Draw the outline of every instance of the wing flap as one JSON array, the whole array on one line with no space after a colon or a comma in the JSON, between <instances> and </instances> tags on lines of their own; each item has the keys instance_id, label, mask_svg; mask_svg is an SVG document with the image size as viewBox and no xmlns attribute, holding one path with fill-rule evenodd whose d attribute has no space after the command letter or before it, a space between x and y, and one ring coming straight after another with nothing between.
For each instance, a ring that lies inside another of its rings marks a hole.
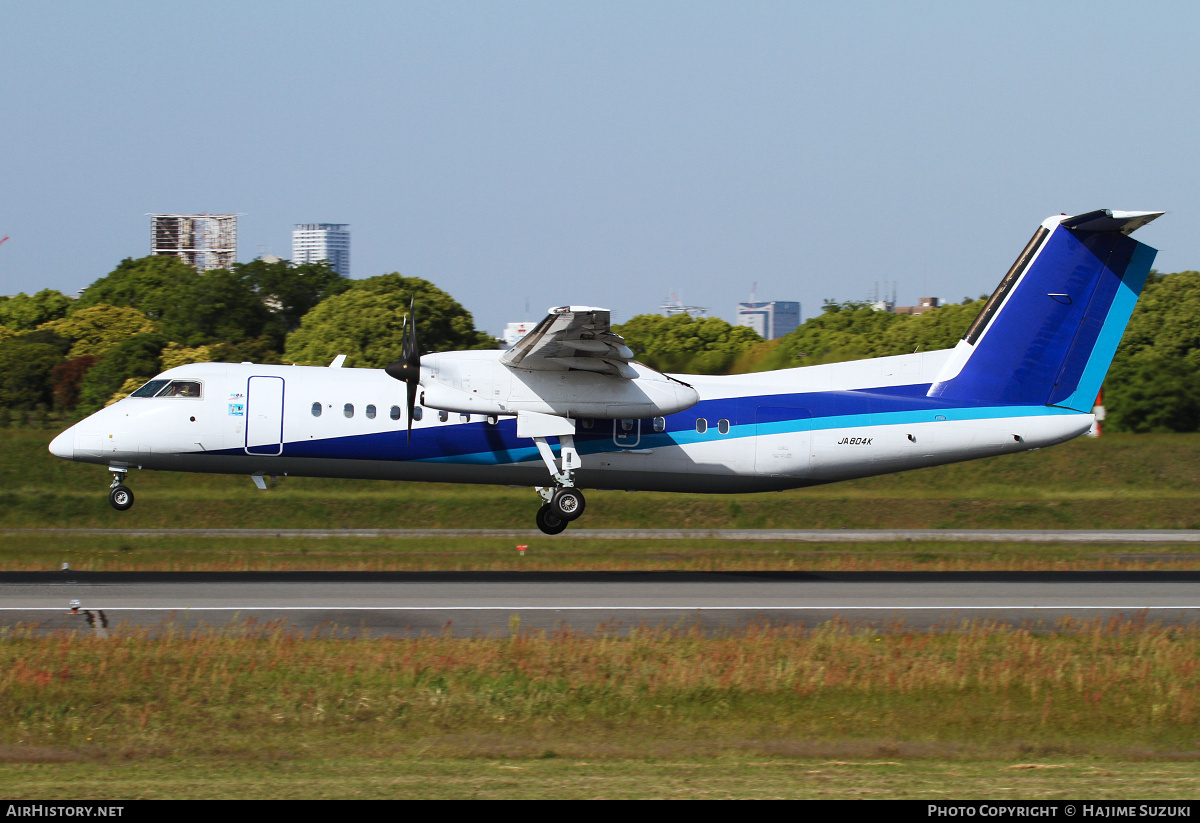
<instances>
[{"instance_id":1,"label":"wing flap","mask_svg":"<svg viewBox=\"0 0 1200 823\"><path fill-rule=\"evenodd\" d=\"M610 310L601 308L582 306L567 306L550 309L548 315L499 359L503 365L522 369L555 371L582 370L627 379L636 378L636 373L628 364L634 357L633 353L624 343L624 338L610 331Z\"/></svg>"}]
</instances>

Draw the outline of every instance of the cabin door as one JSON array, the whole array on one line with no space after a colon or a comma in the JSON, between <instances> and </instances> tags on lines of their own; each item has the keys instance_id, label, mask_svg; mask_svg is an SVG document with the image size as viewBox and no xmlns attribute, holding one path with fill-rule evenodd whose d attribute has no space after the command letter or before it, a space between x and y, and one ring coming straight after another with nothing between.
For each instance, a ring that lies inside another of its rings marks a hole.
<instances>
[{"instance_id":1,"label":"cabin door","mask_svg":"<svg viewBox=\"0 0 1200 823\"><path fill-rule=\"evenodd\" d=\"M771 475L797 475L807 471L810 459L811 431L811 412L805 409L785 407L758 407L756 417L755 458L755 471L760 474Z\"/></svg>"},{"instance_id":2,"label":"cabin door","mask_svg":"<svg viewBox=\"0 0 1200 823\"><path fill-rule=\"evenodd\" d=\"M246 404L246 430L245 451L250 454L263 455L278 455L282 453L283 439L283 409L285 382L282 377L252 376L248 382Z\"/></svg>"}]
</instances>

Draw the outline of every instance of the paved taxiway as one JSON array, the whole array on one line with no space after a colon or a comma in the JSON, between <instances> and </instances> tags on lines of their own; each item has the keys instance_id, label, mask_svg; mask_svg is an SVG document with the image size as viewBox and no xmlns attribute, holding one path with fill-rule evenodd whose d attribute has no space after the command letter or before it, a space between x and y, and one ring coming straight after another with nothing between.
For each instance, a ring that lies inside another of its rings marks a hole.
<instances>
[{"instance_id":1,"label":"paved taxiway","mask_svg":"<svg viewBox=\"0 0 1200 823\"><path fill-rule=\"evenodd\" d=\"M884 625L900 620L913 627L951 626L971 618L1050 627L1065 617L1082 619L1143 616L1152 622L1200 623L1200 572L706 573L482 573L109 573L0 573L0 625L37 624L45 631L87 629L81 616L67 614L70 601L79 600L83 609L104 610L113 630L120 626L160 626L171 620L175 626L224 625L240 619L278 620L298 629L333 627L379 635L416 635L450 629L457 634L507 632L516 614L523 628L552 628L564 624L590 632L603 624L622 629L640 625L699 626L711 631L756 622L813 625L838 617L857 623Z\"/></svg>"}]
</instances>

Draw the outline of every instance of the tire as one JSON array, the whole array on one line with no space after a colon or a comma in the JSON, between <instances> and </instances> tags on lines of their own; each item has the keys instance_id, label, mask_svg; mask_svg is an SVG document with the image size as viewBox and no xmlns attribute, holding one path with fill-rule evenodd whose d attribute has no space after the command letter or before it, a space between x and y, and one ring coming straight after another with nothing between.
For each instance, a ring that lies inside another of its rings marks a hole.
<instances>
[{"instance_id":1,"label":"tire","mask_svg":"<svg viewBox=\"0 0 1200 823\"><path fill-rule=\"evenodd\" d=\"M123 485L119 485L110 491L109 500L114 509L121 511L125 511L132 507L134 500L134 496L131 490Z\"/></svg>"},{"instance_id":2,"label":"tire","mask_svg":"<svg viewBox=\"0 0 1200 823\"><path fill-rule=\"evenodd\" d=\"M537 527L544 533L551 535L555 535L560 533L566 529L568 525L567 521L556 516L551 510L551 504L545 504L539 508L536 517Z\"/></svg>"},{"instance_id":3,"label":"tire","mask_svg":"<svg viewBox=\"0 0 1200 823\"><path fill-rule=\"evenodd\" d=\"M550 504L553 514L562 519L569 522L578 518L584 511L586 503L582 492L578 489L571 487L566 487L556 491Z\"/></svg>"}]
</instances>

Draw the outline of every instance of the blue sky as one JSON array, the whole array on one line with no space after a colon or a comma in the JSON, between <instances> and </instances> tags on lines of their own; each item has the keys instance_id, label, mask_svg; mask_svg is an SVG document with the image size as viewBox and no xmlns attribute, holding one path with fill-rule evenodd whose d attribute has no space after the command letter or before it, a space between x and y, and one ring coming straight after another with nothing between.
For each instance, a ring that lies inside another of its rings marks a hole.
<instances>
[{"instance_id":1,"label":"blue sky","mask_svg":"<svg viewBox=\"0 0 1200 823\"><path fill-rule=\"evenodd\" d=\"M429 279L459 299L488 331L566 303L609 306L617 322L656 309L669 292L729 319L756 282L758 299L800 300L807 318L827 299L864 299L883 281L895 281L902 305L928 294L954 301L990 292L1044 216L1103 208L1169 210L1137 236L1161 250L1156 266L1163 271L1200 268L1200 180L1197 170L1200 6L1193 3L935 3L395 2L5 3L0 34L0 238L0 294L51 287L72 293L111 270L123 257L149 254L149 212L240 212L239 259L290 254L290 230L298 222L349 222L355 278L396 271Z\"/></svg>"}]
</instances>

